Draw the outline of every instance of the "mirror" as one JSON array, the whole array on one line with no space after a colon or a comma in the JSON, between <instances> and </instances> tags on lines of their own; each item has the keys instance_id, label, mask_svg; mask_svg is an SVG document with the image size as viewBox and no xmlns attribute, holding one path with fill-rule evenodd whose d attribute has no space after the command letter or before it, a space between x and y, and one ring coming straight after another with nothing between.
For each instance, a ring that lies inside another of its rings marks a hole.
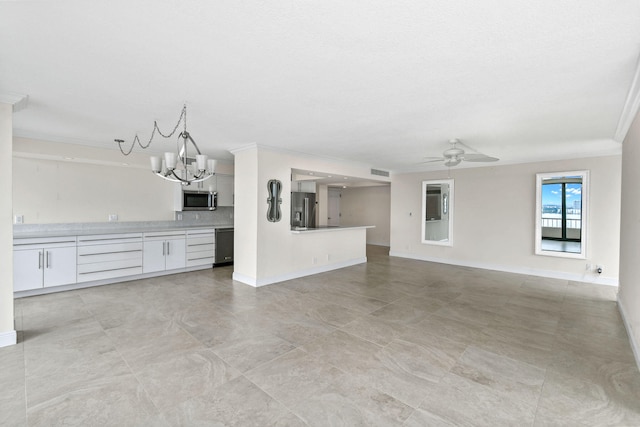
<instances>
[{"instance_id":1,"label":"mirror","mask_svg":"<svg viewBox=\"0 0 640 427\"><path fill-rule=\"evenodd\" d=\"M268 188L269 196L267 200L268 205L267 214L267 218L269 222L276 222L280 221L281 217L281 212L280 205L282 201L281 197L280 197L282 189L282 183L278 180L273 179L268 181L267 188Z\"/></svg>"},{"instance_id":2,"label":"mirror","mask_svg":"<svg viewBox=\"0 0 640 427\"><path fill-rule=\"evenodd\" d=\"M570 172L542 173L536 175L536 212L535 251L536 255L542 255L586 259L588 191L588 171L568 171Z\"/></svg>"},{"instance_id":3,"label":"mirror","mask_svg":"<svg viewBox=\"0 0 640 427\"><path fill-rule=\"evenodd\" d=\"M453 219L454 183L452 178L446 180L435 180L423 181L422 186L422 243L436 245L453 246Z\"/></svg>"}]
</instances>

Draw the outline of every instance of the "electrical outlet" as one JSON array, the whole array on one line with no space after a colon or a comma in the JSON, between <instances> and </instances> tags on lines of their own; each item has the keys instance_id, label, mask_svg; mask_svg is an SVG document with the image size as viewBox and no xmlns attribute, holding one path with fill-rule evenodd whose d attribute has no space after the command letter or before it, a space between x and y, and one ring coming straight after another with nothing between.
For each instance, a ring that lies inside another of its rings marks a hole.
<instances>
[{"instance_id":1,"label":"electrical outlet","mask_svg":"<svg viewBox=\"0 0 640 427\"><path fill-rule=\"evenodd\" d=\"M118 221L118 215L116 214L109 214L108 218L109 222L113 222Z\"/></svg>"},{"instance_id":2,"label":"electrical outlet","mask_svg":"<svg viewBox=\"0 0 640 427\"><path fill-rule=\"evenodd\" d=\"M593 266L589 263L586 264L586 269L587 271L591 271L592 267Z\"/></svg>"},{"instance_id":3,"label":"electrical outlet","mask_svg":"<svg viewBox=\"0 0 640 427\"><path fill-rule=\"evenodd\" d=\"M22 215L15 215L14 218L14 223L17 224L23 224L24 222L24 216Z\"/></svg>"},{"instance_id":4,"label":"electrical outlet","mask_svg":"<svg viewBox=\"0 0 640 427\"><path fill-rule=\"evenodd\" d=\"M178 221L182 221L183 219L182 213L178 213L177 215L177 219Z\"/></svg>"},{"instance_id":5,"label":"electrical outlet","mask_svg":"<svg viewBox=\"0 0 640 427\"><path fill-rule=\"evenodd\" d=\"M318 258L314 257L312 259L312 264L315 264L313 265L317 264L317 259Z\"/></svg>"}]
</instances>

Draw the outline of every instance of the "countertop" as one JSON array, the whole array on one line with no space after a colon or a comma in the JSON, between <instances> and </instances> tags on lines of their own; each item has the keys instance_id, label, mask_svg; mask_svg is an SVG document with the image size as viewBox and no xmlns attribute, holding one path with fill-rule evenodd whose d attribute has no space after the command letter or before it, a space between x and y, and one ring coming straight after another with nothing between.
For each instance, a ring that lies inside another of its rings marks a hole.
<instances>
[{"instance_id":1,"label":"countertop","mask_svg":"<svg viewBox=\"0 0 640 427\"><path fill-rule=\"evenodd\" d=\"M359 229L376 228L372 225L364 225L362 226L324 226L312 228L292 228L290 233L297 234L302 234L324 232L331 232L348 230Z\"/></svg>"},{"instance_id":2,"label":"countertop","mask_svg":"<svg viewBox=\"0 0 640 427\"><path fill-rule=\"evenodd\" d=\"M225 229L234 228L234 224L216 224L206 223L196 224L190 223L180 224L180 221L148 221L150 222L104 223L80 223L58 224L40 224L14 225L13 235L14 239L29 238L42 238L72 236L82 236L98 234L111 234L148 232L179 231L207 228L218 229L224 228Z\"/></svg>"}]
</instances>

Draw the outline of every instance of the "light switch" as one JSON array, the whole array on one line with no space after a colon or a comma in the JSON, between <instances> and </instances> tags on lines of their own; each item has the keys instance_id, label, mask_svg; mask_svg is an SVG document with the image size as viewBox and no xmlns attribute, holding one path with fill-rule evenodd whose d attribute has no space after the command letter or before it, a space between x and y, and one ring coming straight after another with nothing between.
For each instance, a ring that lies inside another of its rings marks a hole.
<instances>
[{"instance_id":1,"label":"light switch","mask_svg":"<svg viewBox=\"0 0 640 427\"><path fill-rule=\"evenodd\" d=\"M109 222L113 222L118 221L118 215L116 214L109 214L108 219L109 217Z\"/></svg>"}]
</instances>

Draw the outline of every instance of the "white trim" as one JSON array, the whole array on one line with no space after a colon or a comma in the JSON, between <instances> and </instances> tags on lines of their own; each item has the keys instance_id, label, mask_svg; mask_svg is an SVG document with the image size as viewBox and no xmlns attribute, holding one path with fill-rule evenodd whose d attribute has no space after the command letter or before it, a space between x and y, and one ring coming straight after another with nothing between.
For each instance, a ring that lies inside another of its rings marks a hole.
<instances>
[{"instance_id":1,"label":"white trim","mask_svg":"<svg viewBox=\"0 0 640 427\"><path fill-rule=\"evenodd\" d=\"M426 180L422 181L422 203L421 220L422 224L421 235L423 244L446 246L453 246L453 234L454 228L453 224L454 218L454 200L455 196L454 189L454 179L438 179L434 180ZM449 187L449 191L447 195L448 205L447 209L448 221L447 239L440 241L426 239L426 206L427 186L430 184L448 184Z\"/></svg>"},{"instance_id":2,"label":"white trim","mask_svg":"<svg viewBox=\"0 0 640 427\"><path fill-rule=\"evenodd\" d=\"M5 92L0 94L0 103L8 104L12 105L13 109L13 114L27 107L28 103L28 95L13 93L9 93Z\"/></svg>"},{"instance_id":3,"label":"white trim","mask_svg":"<svg viewBox=\"0 0 640 427\"><path fill-rule=\"evenodd\" d=\"M640 57L637 63L634 76L623 108L619 120L614 136L614 140L618 142L623 142L634 119L640 107Z\"/></svg>"},{"instance_id":4,"label":"white trim","mask_svg":"<svg viewBox=\"0 0 640 427\"><path fill-rule=\"evenodd\" d=\"M618 278L610 277L596 276L584 274L579 274L557 271L543 270L531 268L515 267L480 262L455 260L398 252L394 251L390 251L389 256L394 256L398 257L438 263L475 268L512 273L550 278L612 286L618 287Z\"/></svg>"},{"instance_id":5,"label":"white trim","mask_svg":"<svg viewBox=\"0 0 640 427\"><path fill-rule=\"evenodd\" d=\"M12 331L4 332L0 333L0 348L9 346L17 344L17 334L15 330L10 330Z\"/></svg>"},{"instance_id":6,"label":"white trim","mask_svg":"<svg viewBox=\"0 0 640 427\"><path fill-rule=\"evenodd\" d=\"M638 347L633 330L632 325L627 321L628 317L625 310L621 300L618 298L617 302L618 308L620 313L627 333L637 366L640 368L640 347Z\"/></svg>"},{"instance_id":7,"label":"white trim","mask_svg":"<svg viewBox=\"0 0 640 427\"><path fill-rule=\"evenodd\" d=\"M560 172L540 173L536 174L536 204L535 227L535 254L538 255L567 258L582 259L587 259L587 251L586 253L589 224L588 214L589 214L589 170L580 170L578 171L568 171ZM581 252L577 253L543 250L542 247L542 185L544 180L559 177L568 177L571 176L580 176L582 179L582 187L581 198L582 202L581 217Z\"/></svg>"},{"instance_id":8,"label":"white trim","mask_svg":"<svg viewBox=\"0 0 640 427\"><path fill-rule=\"evenodd\" d=\"M367 261L367 257L363 257L327 265L292 272L281 275L258 279L234 272L232 276L233 280L255 287L260 287L298 278L326 272L368 262Z\"/></svg>"}]
</instances>

